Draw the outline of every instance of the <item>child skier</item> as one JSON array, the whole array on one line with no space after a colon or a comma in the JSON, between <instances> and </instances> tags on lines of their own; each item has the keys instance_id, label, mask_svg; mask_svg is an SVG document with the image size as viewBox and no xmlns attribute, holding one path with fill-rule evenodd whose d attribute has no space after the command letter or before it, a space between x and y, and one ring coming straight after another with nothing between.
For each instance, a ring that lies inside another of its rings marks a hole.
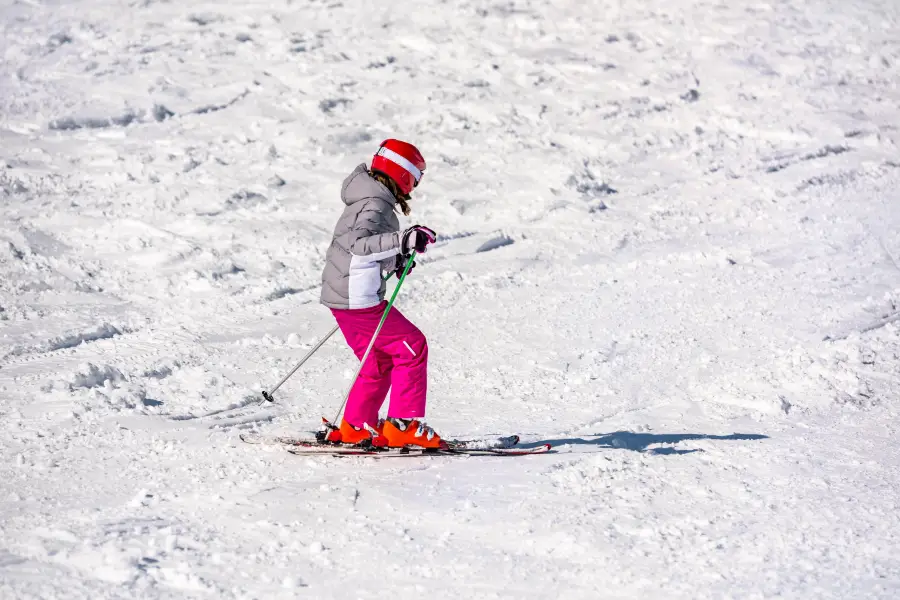
<instances>
[{"instance_id":1,"label":"child skier","mask_svg":"<svg viewBox=\"0 0 900 600\"><path fill-rule=\"evenodd\" d=\"M386 307L384 272L402 273L413 250L421 254L436 238L435 231L417 224L401 232L397 211L410 215L410 193L419 184L426 166L424 159L416 147L403 141L388 139L382 143L372 160L370 170L362 163L343 181L341 196L346 206L335 228L322 277L321 303L330 308L348 344L361 361ZM402 315L396 307L392 307L357 380L353 385L339 429L329 432L328 440L356 444L369 440L373 445L400 447L409 445L430 448L442 448L441 438L422 421L426 404L428 347L423 333ZM377 416L389 389L391 394L387 420L381 422Z\"/></svg>"}]
</instances>

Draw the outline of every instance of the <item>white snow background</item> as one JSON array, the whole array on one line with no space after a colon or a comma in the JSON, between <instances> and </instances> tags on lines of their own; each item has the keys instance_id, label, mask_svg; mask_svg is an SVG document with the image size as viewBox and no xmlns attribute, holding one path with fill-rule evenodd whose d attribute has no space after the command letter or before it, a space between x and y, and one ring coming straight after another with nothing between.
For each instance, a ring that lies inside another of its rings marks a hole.
<instances>
[{"instance_id":1,"label":"white snow background","mask_svg":"<svg viewBox=\"0 0 900 600\"><path fill-rule=\"evenodd\" d=\"M900 396L900 4L893 0L638 0L310 1L0 0L0 598L900 598ZM521 433L525 445L550 441L557 453L525 458L306 458L238 441L240 432L304 433L338 406L356 361L337 335L264 406L256 402L334 323L317 301L322 260L338 213L340 180L391 135L417 143L429 162L411 220L436 228L441 237L401 290L398 305L430 337L429 423L446 437Z\"/></svg>"}]
</instances>

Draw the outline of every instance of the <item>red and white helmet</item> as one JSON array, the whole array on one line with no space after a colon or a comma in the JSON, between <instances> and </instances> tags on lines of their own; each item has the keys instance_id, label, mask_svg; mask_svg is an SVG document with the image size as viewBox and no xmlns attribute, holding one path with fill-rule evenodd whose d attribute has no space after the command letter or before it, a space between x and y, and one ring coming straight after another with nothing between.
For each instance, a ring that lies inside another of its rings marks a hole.
<instances>
[{"instance_id":1,"label":"red and white helmet","mask_svg":"<svg viewBox=\"0 0 900 600\"><path fill-rule=\"evenodd\" d=\"M410 194L413 188L417 186L423 175L426 165L424 158L417 148L411 144L395 139L388 139L382 143L372 160L371 169L384 174L396 183L401 192L406 195Z\"/></svg>"}]
</instances>

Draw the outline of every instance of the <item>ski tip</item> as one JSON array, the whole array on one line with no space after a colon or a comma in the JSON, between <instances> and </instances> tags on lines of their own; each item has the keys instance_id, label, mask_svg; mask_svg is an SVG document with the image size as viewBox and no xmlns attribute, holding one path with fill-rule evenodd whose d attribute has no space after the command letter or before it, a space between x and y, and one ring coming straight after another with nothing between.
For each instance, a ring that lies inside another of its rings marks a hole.
<instances>
[{"instance_id":1,"label":"ski tip","mask_svg":"<svg viewBox=\"0 0 900 600\"><path fill-rule=\"evenodd\" d=\"M497 454L514 455L527 455L542 454L550 451L552 446L547 443L532 447L528 448L528 447L519 449L513 448L502 450L497 450Z\"/></svg>"}]
</instances>

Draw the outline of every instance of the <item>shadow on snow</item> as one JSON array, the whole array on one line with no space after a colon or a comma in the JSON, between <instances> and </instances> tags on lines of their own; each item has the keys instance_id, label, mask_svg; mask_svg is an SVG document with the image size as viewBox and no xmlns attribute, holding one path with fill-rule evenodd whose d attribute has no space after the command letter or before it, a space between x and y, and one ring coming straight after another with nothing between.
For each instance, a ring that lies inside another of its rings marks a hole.
<instances>
[{"instance_id":1,"label":"shadow on snow","mask_svg":"<svg viewBox=\"0 0 900 600\"><path fill-rule=\"evenodd\" d=\"M638 433L626 431L619 431L613 433L592 435L575 438L548 439L529 443L521 444L522 448L533 448L547 443L551 444L554 448L567 445L588 445L609 448L623 449L661 455L686 454L699 451L700 449L680 450L670 446L684 441L701 440L749 441L767 439L769 436L758 434L746 434L736 433L722 436L702 434L666 434ZM658 444L666 444L670 447L654 448L648 447Z\"/></svg>"}]
</instances>

